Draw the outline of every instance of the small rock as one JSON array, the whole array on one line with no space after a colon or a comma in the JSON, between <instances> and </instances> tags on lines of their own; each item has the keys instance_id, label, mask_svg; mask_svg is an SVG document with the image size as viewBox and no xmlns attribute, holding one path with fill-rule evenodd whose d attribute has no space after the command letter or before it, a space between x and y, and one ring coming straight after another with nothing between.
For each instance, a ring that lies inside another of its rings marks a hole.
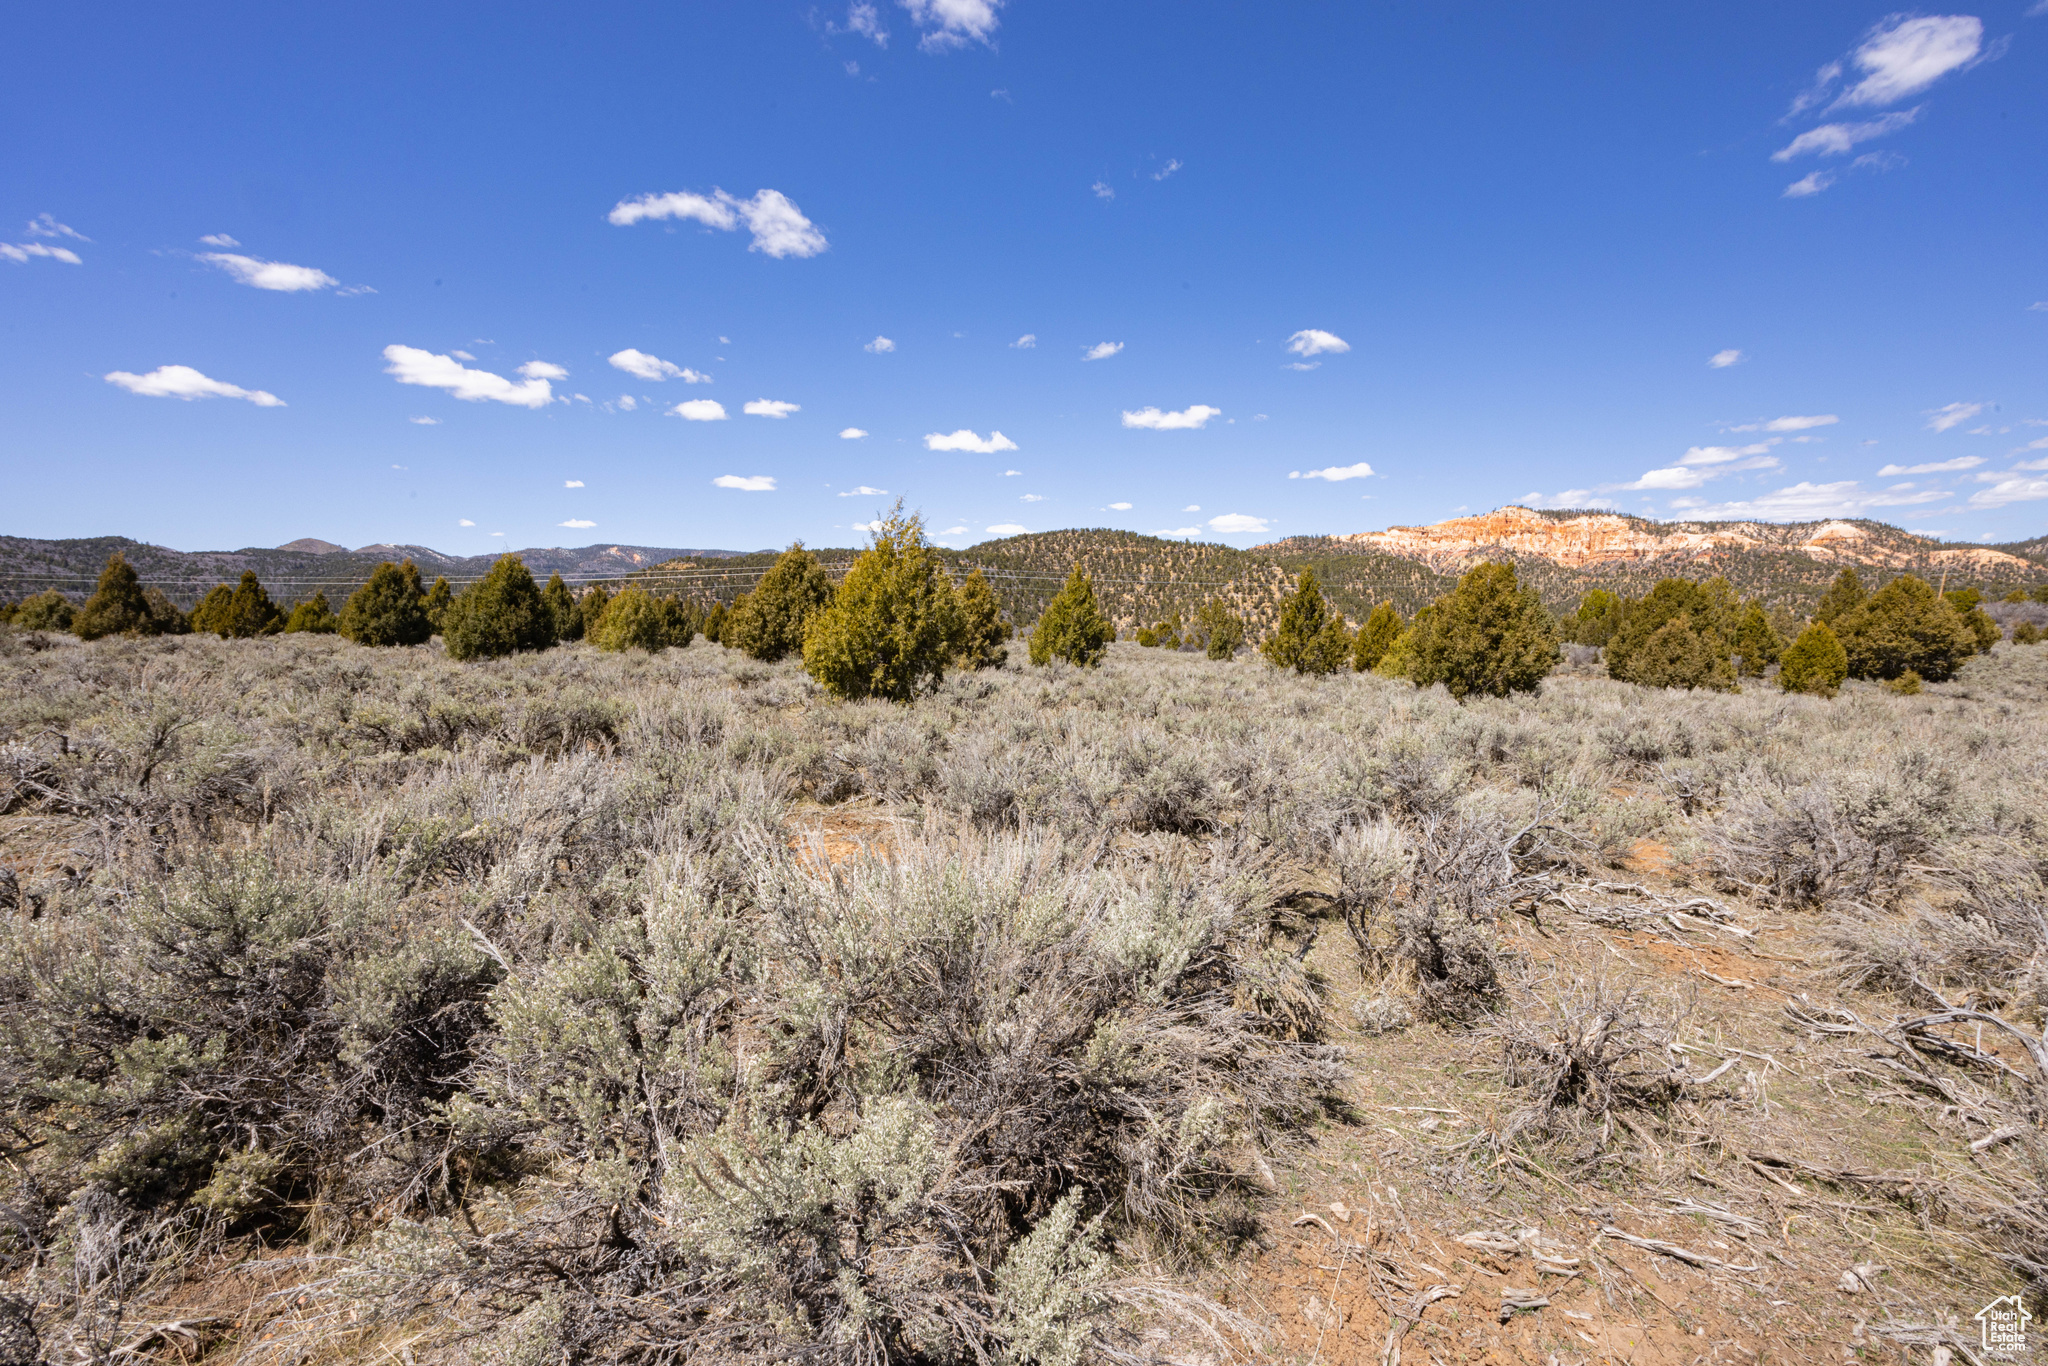
<instances>
[{"instance_id":1,"label":"small rock","mask_svg":"<svg viewBox=\"0 0 2048 1366\"><path fill-rule=\"evenodd\" d=\"M1351 1221L1352 1211L1345 1203L1339 1201L1330 1203L1329 1208L1332 1215L1340 1222L1347 1223Z\"/></svg>"}]
</instances>

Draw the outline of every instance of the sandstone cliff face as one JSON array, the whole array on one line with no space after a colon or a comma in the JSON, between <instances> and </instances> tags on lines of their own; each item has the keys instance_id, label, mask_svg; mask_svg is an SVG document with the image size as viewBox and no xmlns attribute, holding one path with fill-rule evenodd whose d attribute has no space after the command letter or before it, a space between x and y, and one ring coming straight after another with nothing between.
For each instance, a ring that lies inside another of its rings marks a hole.
<instances>
[{"instance_id":1,"label":"sandstone cliff face","mask_svg":"<svg viewBox=\"0 0 2048 1366\"><path fill-rule=\"evenodd\" d=\"M1830 521L1782 525L1766 523L1655 523L1614 514L1591 514L1551 519L1525 508L1512 507L1426 526L1331 537L1336 541L1420 561L1439 573L1455 573L1502 552L1574 568L1715 557L1726 552L1767 551L1800 553L1818 562L1895 567L1952 568L1961 573L2030 574L2037 568L2021 558L1989 548L1943 547L1934 540L1889 528L1881 535L1850 521Z\"/></svg>"}]
</instances>

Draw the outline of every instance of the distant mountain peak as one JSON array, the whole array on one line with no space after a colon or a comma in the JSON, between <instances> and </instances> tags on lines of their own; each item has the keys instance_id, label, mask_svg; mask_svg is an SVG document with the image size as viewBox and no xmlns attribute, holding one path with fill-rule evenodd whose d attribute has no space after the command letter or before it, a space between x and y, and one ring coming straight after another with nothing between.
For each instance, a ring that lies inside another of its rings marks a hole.
<instances>
[{"instance_id":1,"label":"distant mountain peak","mask_svg":"<svg viewBox=\"0 0 2048 1366\"><path fill-rule=\"evenodd\" d=\"M320 555L346 553L347 547L313 537L305 537L281 545L275 548L281 551Z\"/></svg>"}]
</instances>

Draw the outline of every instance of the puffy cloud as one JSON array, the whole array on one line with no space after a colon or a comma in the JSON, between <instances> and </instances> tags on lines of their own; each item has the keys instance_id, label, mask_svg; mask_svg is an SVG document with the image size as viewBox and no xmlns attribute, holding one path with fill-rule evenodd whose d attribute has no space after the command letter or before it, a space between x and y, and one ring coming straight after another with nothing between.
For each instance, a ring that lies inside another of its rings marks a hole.
<instances>
[{"instance_id":1,"label":"puffy cloud","mask_svg":"<svg viewBox=\"0 0 2048 1366\"><path fill-rule=\"evenodd\" d=\"M1217 533L1227 535L1240 534L1267 533L1270 519L1233 513L1210 518L1207 525Z\"/></svg>"},{"instance_id":2,"label":"puffy cloud","mask_svg":"<svg viewBox=\"0 0 2048 1366\"><path fill-rule=\"evenodd\" d=\"M1955 472L1971 469L1984 463L1984 457L1966 456L1945 461L1908 465L1887 464L1878 471L1879 477Z\"/></svg>"},{"instance_id":3,"label":"puffy cloud","mask_svg":"<svg viewBox=\"0 0 2048 1366\"><path fill-rule=\"evenodd\" d=\"M849 6L847 21L842 31L871 39L880 47L886 48L889 34L882 26L879 12L874 5L860 0L855 0Z\"/></svg>"},{"instance_id":4,"label":"puffy cloud","mask_svg":"<svg viewBox=\"0 0 2048 1366\"><path fill-rule=\"evenodd\" d=\"M873 340L863 345L863 350L873 354L883 354L893 352L897 349L897 345L893 340L878 334Z\"/></svg>"},{"instance_id":5,"label":"puffy cloud","mask_svg":"<svg viewBox=\"0 0 2048 1366\"><path fill-rule=\"evenodd\" d=\"M1290 473L1288 478L1322 479L1335 482L1356 478L1371 477L1375 472L1367 462L1360 462L1346 467L1332 467L1304 472L1296 471Z\"/></svg>"},{"instance_id":6,"label":"puffy cloud","mask_svg":"<svg viewBox=\"0 0 2048 1366\"><path fill-rule=\"evenodd\" d=\"M239 283L260 289L282 292L301 292L339 286L339 281L316 268L264 260L231 253L216 252L202 255L198 258L223 270Z\"/></svg>"},{"instance_id":7,"label":"puffy cloud","mask_svg":"<svg viewBox=\"0 0 2048 1366\"><path fill-rule=\"evenodd\" d=\"M1115 189L1103 180L1097 180L1091 187L1092 192L1100 199L1111 200L1115 198Z\"/></svg>"},{"instance_id":8,"label":"puffy cloud","mask_svg":"<svg viewBox=\"0 0 2048 1366\"><path fill-rule=\"evenodd\" d=\"M259 390L250 390L210 378L193 368L181 365L163 365L143 376L118 370L103 376L106 381L138 395L156 397L173 397L188 401L208 397L222 397L246 400L260 407L281 407L286 405L273 394Z\"/></svg>"},{"instance_id":9,"label":"puffy cloud","mask_svg":"<svg viewBox=\"0 0 2048 1366\"><path fill-rule=\"evenodd\" d=\"M1739 432L1755 432L1760 431L1777 433L1803 431L1838 423L1838 415L1814 415L1810 416L1784 416L1767 421L1730 426L1728 430Z\"/></svg>"},{"instance_id":10,"label":"puffy cloud","mask_svg":"<svg viewBox=\"0 0 2048 1366\"><path fill-rule=\"evenodd\" d=\"M987 44L998 25L997 11L1005 0L900 0L916 25L925 30L919 48L928 52L944 51L978 41Z\"/></svg>"},{"instance_id":11,"label":"puffy cloud","mask_svg":"<svg viewBox=\"0 0 2048 1366\"><path fill-rule=\"evenodd\" d=\"M1836 100L1835 106L1885 106L1918 93L1948 73L1975 64L1982 51L1983 24L1977 17L1960 15L1908 17L1894 15L1875 28L1851 57L1856 67L1868 74Z\"/></svg>"},{"instance_id":12,"label":"puffy cloud","mask_svg":"<svg viewBox=\"0 0 2048 1366\"><path fill-rule=\"evenodd\" d=\"M955 526L957 527L948 528L938 534L952 536L967 534L970 529L965 526Z\"/></svg>"},{"instance_id":13,"label":"puffy cloud","mask_svg":"<svg viewBox=\"0 0 2048 1366\"><path fill-rule=\"evenodd\" d=\"M59 222L48 212L39 215L25 226L24 231L31 237L65 238L86 242L92 240L69 226ZM226 245L239 245L231 242Z\"/></svg>"},{"instance_id":14,"label":"puffy cloud","mask_svg":"<svg viewBox=\"0 0 2048 1366\"><path fill-rule=\"evenodd\" d=\"M17 263L25 263L32 257L41 257L76 265L82 264L82 259L74 252L67 248L50 246L37 242L14 244L0 242L0 258Z\"/></svg>"},{"instance_id":15,"label":"puffy cloud","mask_svg":"<svg viewBox=\"0 0 2048 1366\"><path fill-rule=\"evenodd\" d=\"M578 489L586 487L584 481L578 480L565 480L564 485L565 488L574 488Z\"/></svg>"},{"instance_id":16,"label":"puffy cloud","mask_svg":"<svg viewBox=\"0 0 2048 1366\"><path fill-rule=\"evenodd\" d=\"M708 399L687 400L676 404L669 412L686 420L700 422L726 420L729 415L719 402Z\"/></svg>"},{"instance_id":17,"label":"puffy cloud","mask_svg":"<svg viewBox=\"0 0 2048 1366\"><path fill-rule=\"evenodd\" d=\"M1179 170L1183 168L1183 164L1177 159L1171 159L1162 169L1152 175L1152 179L1156 181L1163 181Z\"/></svg>"},{"instance_id":18,"label":"puffy cloud","mask_svg":"<svg viewBox=\"0 0 2048 1366\"><path fill-rule=\"evenodd\" d=\"M1742 362L1746 357L1743 351L1731 348L1720 351L1711 356L1707 363L1712 368L1727 368Z\"/></svg>"},{"instance_id":19,"label":"puffy cloud","mask_svg":"<svg viewBox=\"0 0 2048 1366\"><path fill-rule=\"evenodd\" d=\"M477 524L473 520L464 518L458 521L458 526L468 528L473 527Z\"/></svg>"},{"instance_id":20,"label":"puffy cloud","mask_svg":"<svg viewBox=\"0 0 2048 1366\"><path fill-rule=\"evenodd\" d=\"M749 476L721 475L713 480L714 485L721 488L752 492L765 491L776 491L776 479L772 476Z\"/></svg>"},{"instance_id":21,"label":"puffy cloud","mask_svg":"<svg viewBox=\"0 0 2048 1366\"><path fill-rule=\"evenodd\" d=\"M1351 349L1349 343L1332 333L1318 329L1305 329L1292 334L1285 345L1288 352L1305 358L1323 354L1343 354Z\"/></svg>"},{"instance_id":22,"label":"puffy cloud","mask_svg":"<svg viewBox=\"0 0 2048 1366\"><path fill-rule=\"evenodd\" d=\"M2044 458L2017 464L2013 469L2021 471L2037 471L2048 470L2048 456Z\"/></svg>"},{"instance_id":23,"label":"puffy cloud","mask_svg":"<svg viewBox=\"0 0 2048 1366\"><path fill-rule=\"evenodd\" d=\"M528 379L558 380L566 378L569 373L564 367L548 362L535 360L524 363L518 367L518 373Z\"/></svg>"},{"instance_id":24,"label":"puffy cloud","mask_svg":"<svg viewBox=\"0 0 2048 1366\"><path fill-rule=\"evenodd\" d=\"M587 529L597 525L594 521L583 519L569 519L556 524L561 527L577 529Z\"/></svg>"},{"instance_id":25,"label":"puffy cloud","mask_svg":"<svg viewBox=\"0 0 2048 1366\"><path fill-rule=\"evenodd\" d=\"M519 384L491 372L466 368L453 357L393 343L382 350L387 363L386 371L404 384L443 389L464 402L488 400L535 409L545 407L553 397L548 377L529 377Z\"/></svg>"},{"instance_id":26,"label":"puffy cloud","mask_svg":"<svg viewBox=\"0 0 2048 1366\"><path fill-rule=\"evenodd\" d=\"M840 493L836 496L844 497L867 496L884 496L888 495L888 490L862 485Z\"/></svg>"},{"instance_id":27,"label":"puffy cloud","mask_svg":"<svg viewBox=\"0 0 2048 1366\"><path fill-rule=\"evenodd\" d=\"M924 438L927 449L934 451L963 451L982 454L989 454L1020 449L999 431L993 431L985 441L970 429L960 429L948 435L933 433Z\"/></svg>"},{"instance_id":28,"label":"puffy cloud","mask_svg":"<svg viewBox=\"0 0 2048 1366\"><path fill-rule=\"evenodd\" d=\"M1023 335L1010 345L1014 349L1031 349L1036 347L1037 339L1035 334L1028 333Z\"/></svg>"},{"instance_id":29,"label":"puffy cloud","mask_svg":"<svg viewBox=\"0 0 2048 1366\"><path fill-rule=\"evenodd\" d=\"M985 527L985 534L998 535L1009 535L1028 534L1028 529L1018 524L1008 523L1003 523Z\"/></svg>"},{"instance_id":30,"label":"puffy cloud","mask_svg":"<svg viewBox=\"0 0 2048 1366\"><path fill-rule=\"evenodd\" d=\"M862 439L869 435L866 430L850 426L841 430L838 434L841 439L852 440Z\"/></svg>"},{"instance_id":31,"label":"puffy cloud","mask_svg":"<svg viewBox=\"0 0 2048 1366\"><path fill-rule=\"evenodd\" d=\"M1020 500L1033 503L1047 500L1044 495L1029 494L1022 495Z\"/></svg>"},{"instance_id":32,"label":"puffy cloud","mask_svg":"<svg viewBox=\"0 0 2048 1366\"><path fill-rule=\"evenodd\" d=\"M409 422L416 425L440 425L440 419L429 416L415 416L408 419Z\"/></svg>"},{"instance_id":33,"label":"puffy cloud","mask_svg":"<svg viewBox=\"0 0 2048 1366\"><path fill-rule=\"evenodd\" d=\"M1201 509L1199 505L1188 505L1182 510L1185 512L1199 512Z\"/></svg>"},{"instance_id":34,"label":"puffy cloud","mask_svg":"<svg viewBox=\"0 0 2048 1366\"><path fill-rule=\"evenodd\" d=\"M1791 198L1804 198L1819 194L1831 186L1838 177L1832 172L1822 171L1814 171L1794 182L1788 184L1782 192L1780 197Z\"/></svg>"},{"instance_id":35,"label":"puffy cloud","mask_svg":"<svg viewBox=\"0 0 2048 1366\"><path fill-rule=\"evenodd\" d=\"M1214 417L1221 416L1222 410L1211 406L1198 404L1177 412L1163 411L1155 407L1148 407L1134 412L1126 410L1122 414L1122 427L1165 430L1199 429Z\"/></svg>"},{"instance_id":36,"label":"puffy cloud","mask_svg":"<svg viewBox=\"0 0 2048 1366\"><path fill-rule=\"evenodd\" d=\"M1113 356L1124 350L1124 342L1109 342L1105 341L1097 344L1087 350L1083 357L1084 361L1095 361Z\"/></svg>"},{"instance_id":37,"label":"puffy cloud","mask_svg":"<svg viewBox=\"0 0 2048 1366\"><path fill-rule=\"evenodd\" d=\"M2006 477L1973 494L1969 500L1972 506L1992 508L2005 506L2010 503L2048 498L2048 478Z\"/></svg>"},{"instance_id":38,"label":"puffy cloud","mask_svg":"<svg viewBox=\"0 0 2048 1366\"><path fill-rule=\"evenodd\" d=\"M1960 425L1974 417L1986 407L1985 402L1970 403L1954 402L1932 410L1926 410L1925 414L1929 419L1926 428L1938 432L1945 431Z\"/></svg>"},{"instance_id":39,"label":"puffy cloud","mask_svg":"<svg viewBox=\"0 0 2048 1366\"><path fill-rule=\"evenodd\" d=\"M677 378L691 384L712 382L711 377L633 348L628 348L609 356L608 363L615 368L645 380L656 382Z\"/></svg>"},{"instance_id":40,"label":"puffy cloud","mask_svg":"<svg viewBox=\"0 0 2048 1366\"><path fill-rule=\"evenodd\" d=\"M1872 509L1921 505L1949 497L1943 490L1917 489L1911 485L1896 485L1884 490L1868 491L1857 480L1818 484L1803 482L1752 499L1714 504L1697 499L1674 499L1670 506L1690 519L1796 521L1860 516Z\"/></svg>"},{"instance_id":41,"label":"puffy cloud","mask_svg":"<svg viewBox=\"0 0 2048 1366\"><path fill-rule=\"evenodd\" d=\"M1172 529L1164 529L1156 530L1150 534L1164 538L1195 538L1204 535L1203 528L1197 526Z\"/></svg>"},{"instance_id":42,"label":"puffy cloud","mask_svg":"<svg viewBox=\"0 0 2048 1366\"><path fill-rule=\"evenodd\" d=\"M1750 457L1766 455L1777 442L1773 439L1740 447L1714 446L1690 447L1680 459L1678 464L1689 467L1726 465Z\"/></svg>"},{"instance_id":43,"label":"puffy cloud","mask_svg":"<svg viewBox=\"0 0 2048 1366\"><path fill-rule=\"evenodd\" d=\"M615 402L617 407L623 411L630 412L637 409L638 401L633 395L621 395Z\"/></svg>"},{"instance_id":44,"label":"puffy cloud","mask_svg":"<svg viewBox=\"0 0 2048 1366\"><path fill-rule=\"evenodd\" d=\"M1133 505L1129 502L1116 502L1108 505L1109 510L1126 511L1131 509Z\"/></svg>"},{"instance_id":45,"label":"puffy cloud","mask_svg":"<svg viewBox=\"0 0 2048 1366\"><path fill-rule=\"evenodd\" d=\"M733 231L744 221L753 236L749 248L775 258L816 256L828 248L827 240L789 198L772 189L761 189L750 199L740 199L717 188L710 197L686 192L643 195L637 199L620 201L609 213L608 222L623 227L645 220L688 219L722 231Z\"/></svg>"},{"instance_id":46,"label":"puffy cloud","mask_svg":"<svg viewBox=\"0 0 2048 1366\"><path fill-rule=\"evenodd\" d=\"M762 398L746 402L743 406L743 412L747 414L778 419L786 418L790 413L801 410L799 404Z\"/></svg>"},{"instance_id":47,"label":"puffy cloud","mask_svg":"<svg viewBox=\"0 0 2048 1366\"><path fill-rule=\"evenodd\" d=\"M1800 134L1791 142L1771 155L1771 160L1782 163L1805 154L1830 155L1845 154L1859 143L1890 134L1913 123L1921 111L1921 106L1912 109L1888 113L1872 120L1854 123L1832 123L1819 126Z\"/></svg>"}]
</instances>

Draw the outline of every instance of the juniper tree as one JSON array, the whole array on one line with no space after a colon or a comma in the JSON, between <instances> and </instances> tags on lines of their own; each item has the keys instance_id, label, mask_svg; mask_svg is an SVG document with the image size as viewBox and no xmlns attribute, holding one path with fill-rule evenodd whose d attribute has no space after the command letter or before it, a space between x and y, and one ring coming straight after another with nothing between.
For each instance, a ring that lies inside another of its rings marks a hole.
<instances>
[{"instance_id":1,"label":"juniper tree","mask_svg":"<svg viewBox=\"0 0 2048 1366\"><path fill-rule=\"evenodd\" d=\"M1042 612L1029 640L1029 658L1034 665L1042 665L1056 657L1085 668L1100 665L1116 632L1100 611L1090 579L1076 563L1063 588Z\"/></svg>"},{"instance_id":2,"label":"juniper tree","mask_svg":"<svg viewBox=\"0 0 2048 1366\"><path fill-rule=\"evenodd\" d=\"M287 618L283 629L283 633L337 633L340 619L333 612L323 592L316 592L313 597L296 603Z\"/></svg>"},{"instance_id":3,"label":"juniper tree","mask_svg":"<svg viewBox=\"0 0 2048 1366\"><path fill-rule=\"evenodd\" d=\"M365 583L352 594L343 607L337 623L340 635L360 645L383 647L419 645L429 641L435 630L426 610L426 592L417 566L409 559L398 565L386 561L377 565Z\"/></svg>"},{"instance_id":4,"label":"juniper tree","mask_svg":"<svg viewBox=\"0 0 2048 1366\"><path fill-rule=\"evenodd\" d=\"M953 661L960 666L972 670L1000 666L1007 661L1008 651L1002 644L1011 636L1011 627L1003 620L999 601L982 570L976 567L955 589L956 636L953 642Z\"/></svg>"},{"instance_id":5,"label":"juniper tree","mask_svg":"<svg viewBox=\"0 0 2048 1366\"><path fill-rule=\"evenodd\" d=\"M453 598L453 592L445 576L438 576L423 601L423 609L435 633L441 633L446 613Z\"/></svg>"},{"instance_id":6,"label":"juniper tree","mask_svg":"<svg viewBox=\"0 0 2048 1366\"><path fill-rule=\"evenodd\" d=\"M1334 671L1347 661L1349 638L1340 618L1326 602L1312 567L1303 569L1294 588L1281 601L1279 623L1261 645L1261 651L1273 666L1307 674L1321 674Z\"/></svg>"},{"instance_id":7,"label":"juniper tree","mask_svg":"<svg viewBox=\"0 0 2048 1366\"><path fill-rule=\"evenodd\" d=\"M1206 657L1212 660L1230 660L1244 643L1245 627L1242 619L1228 609L1220 598L1211 598L1203 603L1196 616L1196 628L1203 640Z\"/></svg>"},{"instance_id":8,"label":"juniper tree","mask_svg":"<svg viewBox=\"0 0 2048 1366\"><path fill-rule=\"evenodd\" d=\"M722 627L721 641L765 662L773 662L802 649L805 631L810 618L832 600L833 586L817 560L799 541L782 554L753 590L737 600Z\"/></svg>"},{"instance_id":9,"label":"juniper tree","mask_svg":"<svg viewBox=\"0 0 2048 1366\"><path fill-rule=\"evenodd\" d=\"M1735 634L1733 643L1735 652L1740 658L1739 672L1744 676L1761 677L1768 666L1778 662L1785 647L1783 640L1758 601L1753 599L1747 604Z\"/></svg>"},{"instance_id":10,"label":"juniper tree","mask_svg":"<svg viewBox=\"0 0 2048 1366\"><path fill-rule=\"evenodd\" d=\"M209 590L195 607L190 618L191 627L194 633L209 633L224 636L228 633L223 628L228 616L228 610L233 598L233 590L223 583Z\"/></svg>"},{"instance_id":11,"label":"juniper tree","mask_svg":"<svg viewBox=\"0 0 2048 1366\"><path fill-rule=\"evenodd\" d=\"M1848 657L1841 642L1826 622L1815 621L1783 653L1778 681L1782 690L1792 693L1805 693L1831 698L1837 694L1848 673Z\"/></svg>"},{"instance_id":12,"label":"juniper tree","mask_svg":"<svg viewBox=\"0 0 2048 1366\"><path fill-rule=\"evenodd\" d=\"M1355 637L1351 666L1358 672L1369 672L1380 664L1405 628L1400 615L1391 602L1383 602L1370 613Z\"/></svg>"},{"instance_id":13,"label":"juniper tree","mask_svg":"<svg viewBox=\"0 0 2048 1366\"><path fill-rule=\"evenodd\" d=\"M1913 575L1900 575L1832 624L1847 654L1849 675L1854 678L1891 680L1911 670L1927 681L1941 682L1951 678L1969 656L1976 652L1976 638L1960 614L1925 581Z\"/></svg>"},{"instance_id":14,"label":"juniper tree","mask_svg":"<svg viewBox=\"0 0 2048 1366\"><path fill-rule=\"evenodd\" d=\"M1475 693L1497 696L1536 689L1561 656L1551 617L1534 591L1520 587L1512 564L1487 562L1463 574L1454 590L1439 601L1427 635L1417 639L1411 677L1419 688L1440 682L1459 700Z\"/></svg>"},{"instance_id":15,"label":"juniper tree","mask_svg":"<svg viewBox=\"0 0 2048 1366\"><path fill-rule=\"evenodd\" d=\"M594 586L579 598L576 605L579 630L586 639L609 605L612 595L602 583Z\"/></svg>"},{"instance_id":16,"label":"juniper tree","mask_svg":"<svg viewBox=\"0 0 2048 1366\"><path fill-rule=\"evenodd\" d=\"M724 603L718 602L706 613L703 624L703 632L707 640L722 644L724 629L729 617L729 610Z\"/></svg>"},{"instance_id":17,"label":"juniper tree","mask_svg":"<svg viewBox=\"0 0 2048 1366\"><path fill-rule=\"evenodd\" d=\"M871 542L846 575L829 605L812 616L804 634L803 659L806 670L837 698L849 699L873 697L905 702L938 686L948 657L955 653L961 630L956 595L939 558L925 539L921 515L904 513L900 502L871 531Z\"/></svg>"},{"instance_id":18,"label":"juniper tree","mask_svg":"<svg viewBox=\"0 0 2048 1366\"><path fill-rule=\"evenodd\" d=\"M1630 657L1628 681L1647 687L1690 689L1698 688L1721 692L1738 691L1737 675L1728 652L1716 632L1697 630L1688 614L1681 613L1668 621L1634 649Z\"/></svg>"},{"instance_id":19,"label":"juniper tree","mask_svg":"<svg viewBox=\"0 0 2048 1366\"><path fill-rule=\"evenodd\" d=\"M1730 656L1737 619L1733 594L1719 578L1703 584L1680 578L1668 578L1658 582L1644 598L1625 604L1620 625L1604 649L1610 677L1651 687L1708 688L1725 692L1737 686Z\"/></svg>"},{"instance_id":20,"label":"juniper tree","mask_svg":"<svg viewBox=\"0 0 2048 1366\"><path fill-rule=\"evenodd\" d=\"M554 572L543 590L543 596L553 616L556 635L559 640L570 641L581 639L584 633L583 621L574 596L559 573Z\"/></svg>"},{"instance_id":21,"label":"juniper tree","mask_svg":"<svg viewBox=\"0 0 2048 1366\"><path fill-rule=\"evenodd\" d=\"M694 622L680 603L657 597L635 583L609 599L592 620L586 636L598 649L613 652L636 648L655 653L671 646L686 647L694 635Z\"/></svg>"},{"instance_id":22,"label":"juniper tree","mask_svg":"<svg viewBox=\"0 0 2048 1366\"><path fill-rule=\"evenodd\" d=\"M190 632L189 616L178 609L162 591L156 588L149 588L144 591L145 603L149 611L151 623L149 633L159 635L182 635Z\"/></svg>"},{"instance_id":23,"label":"juniper tree","mask_svg":"<svg viewBox=\"0 0 2048 1366\"><path fill-rule=\"evenodd\" d=\"M23 631L68 631L72 629L76 614L75 605L57 590L47 590L27 598L16 605L12 624Z\"/></svg>"},{"instance_id":24,"label":"juniper tree","mask_svg":"<svg viewBox=\"0 0 2048 1366\"><path fill-rule=\"evenodd\" d=\"M1868 596L1854 567L1846 565L1834 579L1815 610L1812 620L1833 626L1841 617L1861 606Z\"/></svg>"},{"instance_id":25,"label":"juniper tree","mask_svg":"<svg viewBox=\"0 0 2048 1366\"><path fill-rule=\"evenodd\" d=\"M443 636L448 655L457 660L502 657L515 652L546 649L556 643L554 618L530 572L515 554L502 555L487 574L454 598L444 619Z\"/></svg>"},{"instance_id":26,"label":"juniper tree","mask_svg":"<svg viewBox=\"0 0 2048 1366\"><path fill-rule=\"evenodd\" d=\"M237 586L230 590L224 583L209 591L193 614L192 629L196 632L212 633L224 638L249 638L278 631L283 626L283 615L270 599L254 572L245 570Z\"/></svg>"},{"instance_id":27,"label":"juniper tree","mask_svg":"<svg viewBox=\"0 0 2048 1366\"><path fill-rule=\"evenodd\" d=\"M1592 646L1607 646L1620 626L1625 612L1625 601L1617 594L1607 589L1595 588L1585 594L1571 622L1572 638L1575 643Z\"/></svg>"},{"instance_id":28,"label":"juniper tree","mask_svg":"<svg viewBox=\"0 0 2048 1366\"><path fill-rule=\"evenodd\" d=\"M121 552L115 551L110 555L97 583L96 591L76 613L71 628L80 639L91 640L115 634L155 634L150 607L135 570L128 564Z\"/></svg>"}]
</instances>

